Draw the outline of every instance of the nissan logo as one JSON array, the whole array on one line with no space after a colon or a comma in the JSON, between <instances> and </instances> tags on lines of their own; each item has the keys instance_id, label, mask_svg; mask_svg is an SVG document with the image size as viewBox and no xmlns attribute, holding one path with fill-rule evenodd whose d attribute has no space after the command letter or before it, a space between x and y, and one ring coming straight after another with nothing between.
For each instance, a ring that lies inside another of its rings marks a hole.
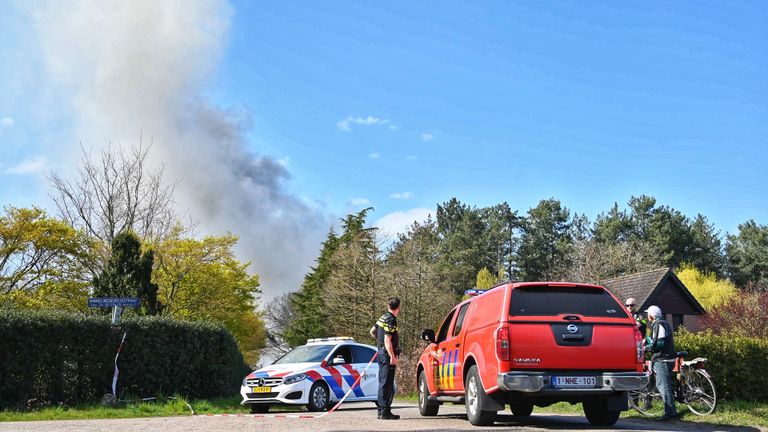
<instances>
[{"instance_id":1,"label":"nissan logo","mask_svg":"<svg viewBox=\"0 0 768 432\"><path fill-rule=\"evenodd\" d=\"M265 382L263 378L260 378L257 382L258 386L264 386Z\"/></svg>"},{"instance_id":2,"label":"nissan logo","mask_svg":"<svg viewBox=\"0 0 768 432\"><path fill-rule=\"evenodd\" d=\"M578 327L576 326L577 325L571 324L566 327L567 329L570 333L574 333L578 331Z\"/></svg>"}]
</instances>

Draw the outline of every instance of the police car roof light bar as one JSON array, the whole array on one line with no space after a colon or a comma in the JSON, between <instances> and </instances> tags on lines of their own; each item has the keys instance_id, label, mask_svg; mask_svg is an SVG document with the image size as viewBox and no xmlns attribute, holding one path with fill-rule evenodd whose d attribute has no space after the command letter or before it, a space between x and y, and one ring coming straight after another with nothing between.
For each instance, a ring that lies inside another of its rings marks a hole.
<instances>
[{"instance_id":1,"label":"police car roof light bar","mask_svg":"<svg viewBox=\"0 0 768 432\"><path fill-rule=\"evenodd\" d=\"M325 342L338 341L354 341L354 337L329 337L325 338L316 338L308 339L306 343L308 344L311 343Z\"/></svg>"}]
</instances>

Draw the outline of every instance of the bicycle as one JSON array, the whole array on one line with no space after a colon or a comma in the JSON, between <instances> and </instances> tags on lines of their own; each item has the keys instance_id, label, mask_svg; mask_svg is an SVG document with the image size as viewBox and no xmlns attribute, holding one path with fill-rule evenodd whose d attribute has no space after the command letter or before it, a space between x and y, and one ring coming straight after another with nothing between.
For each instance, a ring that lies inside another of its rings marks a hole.
<instances>
[{"instance_id":1,"label":"bicycle","mask_svg":"<svg viewBox=\"0 0 768 432\"><path fill-rule=\"evenodd\" d=\"M704 367L707 359L699 357L689 361L684 360L689 353L683 351L676 354L673 382L674 397L677 402L686 404L689 410L693 413L700 416L711 414L715 409L717 402L715 386L709 374ZM650 375L649 383L645 388L635 391L630 391L628 395L630 406L642 414L648 416L660 416L663 412L663 402L655 384L655 375L652 368L652 363L649 359L645 364L645 369Z\"/></svg>"}]
</instances>

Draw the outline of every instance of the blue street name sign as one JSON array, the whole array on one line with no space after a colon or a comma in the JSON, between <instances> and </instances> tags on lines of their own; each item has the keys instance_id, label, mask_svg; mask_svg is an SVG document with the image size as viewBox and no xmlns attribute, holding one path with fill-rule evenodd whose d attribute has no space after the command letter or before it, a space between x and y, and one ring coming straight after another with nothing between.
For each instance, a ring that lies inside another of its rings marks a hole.
<instances>
[{"instance_id":1,"label":"blue street name sign","mask_svg":"<svg viewBox=\"0 0 768 432\"><path fill-rule=\"evenodd\" d=\"M125 307L139 307L140 303L140 299L135 297L96 297L94 298L88 298L88 307L95 308Z\"/></svg>"}]
</instances>

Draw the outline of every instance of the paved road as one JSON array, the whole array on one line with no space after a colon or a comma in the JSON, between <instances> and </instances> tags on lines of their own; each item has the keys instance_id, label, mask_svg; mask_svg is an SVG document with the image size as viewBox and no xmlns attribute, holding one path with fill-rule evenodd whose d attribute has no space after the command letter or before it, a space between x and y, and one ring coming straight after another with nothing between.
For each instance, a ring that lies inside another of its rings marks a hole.
<instances>
[{"instance_id":1,"label":"paved road","mask_svg":"<svg viewBox=\"0 0 768 432\"><path fill-rule=\"evenodd\" d=\"M581 430L600 431L604 429L591 428L583 417L572 415L536 414L521 423L511 415L501 414L493 427L480 428L471 426L466 419L463 406L442 405L439 417L429 418L421 417L415 404L397 403L394 411L402 416L401 421L377 421L375 408L367 404L351 404L326 417L319 419L304 419L244 416L213 417L203 416L102 420L88 420L0 423L0 431L59 431L63 432L128 431L192 432L227 431L281 432L286 430L313 432L340 431L465 431L504 430L527 431L558 430ZM658 431L742 431L747 432L768 431L768 429L741 427L729 427L677 421L662 423L651 420L620 419L615 428L606 430Z\"/></svg>"}]
</instances>

